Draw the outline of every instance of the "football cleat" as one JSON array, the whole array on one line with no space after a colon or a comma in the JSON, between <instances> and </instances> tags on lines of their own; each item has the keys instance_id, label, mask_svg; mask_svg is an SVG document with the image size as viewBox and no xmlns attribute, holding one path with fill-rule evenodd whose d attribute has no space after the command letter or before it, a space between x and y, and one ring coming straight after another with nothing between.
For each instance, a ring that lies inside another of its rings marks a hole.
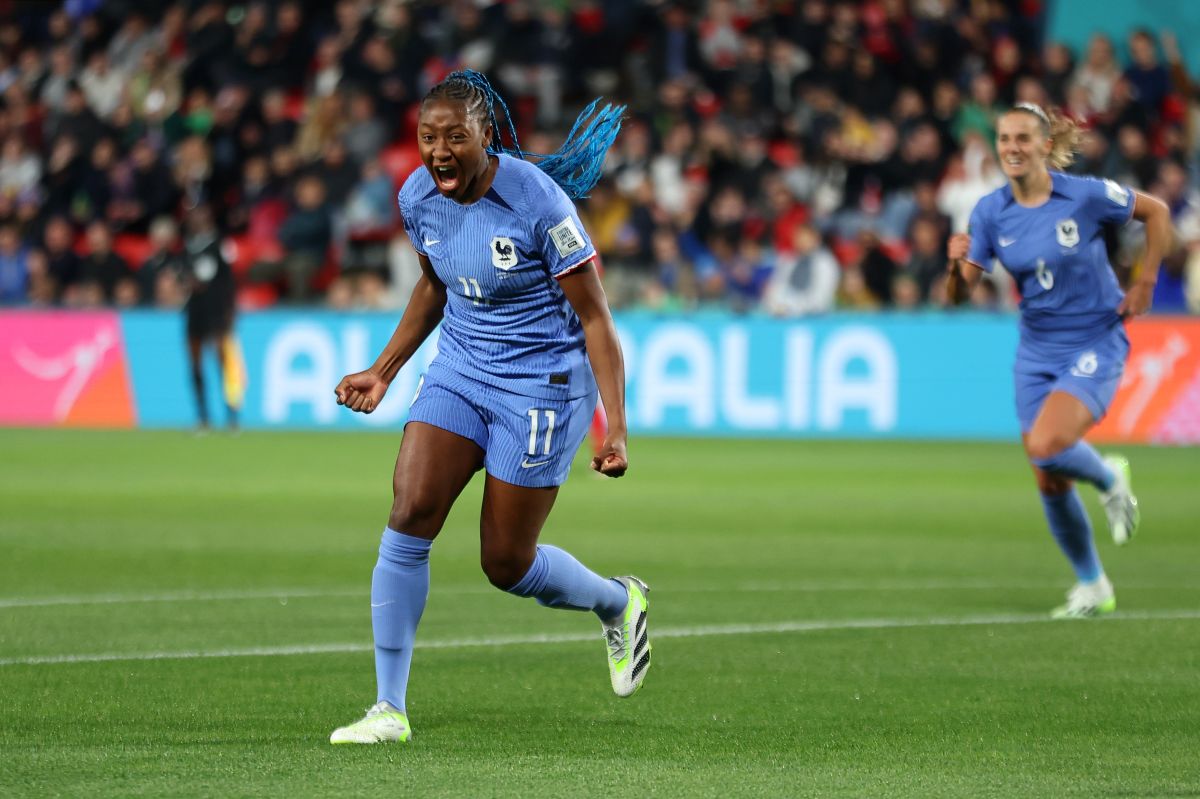
<instances>
[{"instance_id":1,"label":"football cleat","mask_svg":"<svg viewBox=\"0 0 1200 799\"><path fill-rule=\"evenodd\" d=\"M1067 594L1067 603L1052 610L1051 617L1057 619L1069 619L1092 618L1113 613L1116 609L1116 601L1113 586L1106 576L1102 575L1097 581L1089 584L1076 583Z\"/></svg>"},{"instance_id":2,"label":"football cleat","mask_svg":"<svg viewBox=\"0 0 1200 799\"><path fill-rule=\"evenodd\" d=\"M1122 545L1131 540L1136 532L1140 518L1140 513L1136 497L1132 494L1131 481L1131 469L1127 459L1118 455L1104 457L1104 462L1113 472L1115 476L1114 482L1109 491L1101 493L1100 497L1104 506L1113 540L1118 545Z\"/></svg>"},{"instance_id":3,"label":"football cleat","mask_svg":"<svg viewBox=\"0 0 1200 799\"><path fill-rule=\"evenodd\" d=\"M347 726L336 729L330 736L330 744L369 744L395 742L406 742L410 740L411 732L407 716L386 702L380 702L367 710L363 719Z\"/></svg>"},{"instance_id":4,"label":"football cleat","mask_svg":"<svg viewBox=\"0 0 1200 799\"><path fill-rule=\"evenodd\" d=\"M643 682L651 662L651 647L648 636L647 621L649 587L637 577L626 576L613 578L627 588L629 598L626 608L621 615L602 623L608 651L608 662L612 687L617 696L627 697L636 692Z\"/></svg>"}]
</instances>

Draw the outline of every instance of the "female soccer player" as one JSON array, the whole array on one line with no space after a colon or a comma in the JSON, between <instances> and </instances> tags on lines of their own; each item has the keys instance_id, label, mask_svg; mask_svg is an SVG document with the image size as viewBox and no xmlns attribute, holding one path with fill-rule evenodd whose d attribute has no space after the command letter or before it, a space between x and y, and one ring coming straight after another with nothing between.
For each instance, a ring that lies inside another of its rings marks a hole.
<instances>
[{"instance_id":1,"label":"female soccer player","mask_svg":"<svg viewBox=\"0 0 1200 799\"><path fill-rule=\"evenodd\" d=\"M963 295L998 259L1018 282L1022 295L1019 345L1014 370L1016 405L1025 449L1033 467L1050 530L1078 577L1064 604L1051 612L1055 618L1082 618L1111 613L1116 607L1114 591L1099 562L1088 517L1072 481L1082 480L1099 488L1114 541L1122 545L1134 535L1140 516L1126 459L1117 456L1101 457L1082 437L1104 414L1120 381L1129 346L1122 321L1148 311L1159 264L1171 237L1168 208L1158 199L1108 180L1071 176L1058 171L1070 163L1080 134L1071 120L1032 104L1018 104L998 119L996 147L1008 184L982 198L972 212L968 233L954 235L948 243L950 296ZM1107 257L1101 229L1105 224L1122 224L1132 217L1146 223L1146 252L1135 282L1123 295Z\"/></svg>"},{"instance_id":2,"label":"female soccer player","mask_svg":"<svg viewBox=\"0 0 1200 799\"><path fill-rule=\"evenodd\" d=\"M372 578L371 598L378 698L362 720L332 732L331 743L371 743L410 740L405 698L414 639L429 589L429 550L456 498L478 468L487 470L480 526L482 568L493 586L551 607L593 611L600 618L607 643L611 684L618 696L629 696L642 684L651 658L646 629L648 587L635 577L600 578L562 549L536 542L592 419L598 385L610 424L603 448L592 460L592 469L616 478L627 472L623 359L603 290L592 265L594 249L568 196L582 197L598 179L604 156L619 130L622 107L606 106L592 117L596 102L583 112L562 148L536 165L524 160L506 107L482 74L469 70L453 73L424 97L416 133L424 167L410 175L399 194L399 208L424 272L393 336L370 369L344 377L335 390L338 403L367 414L378 406L395 375L441 321L438 354L423 377L411 406L393 477L394 500ZM514 149L502 148L495 105L503 110Z\"/></svg>"}]
</instances>

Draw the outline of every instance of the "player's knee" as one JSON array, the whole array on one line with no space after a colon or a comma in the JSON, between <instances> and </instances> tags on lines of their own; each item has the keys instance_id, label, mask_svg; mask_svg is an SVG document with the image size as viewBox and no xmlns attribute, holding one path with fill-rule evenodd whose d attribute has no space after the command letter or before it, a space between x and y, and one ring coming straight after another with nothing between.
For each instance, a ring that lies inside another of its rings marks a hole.
<instances>
[{"instance_id":1,"label":"player's knee","mask_svg":"<svg viewBox=\"0 0 1200 799\"><path fill-rule=\"evenodd\" d=\"M1055 432L1042 434L1036 433L1030 435L1026 446L1029 459L1034 463L1039 464L1050 460L1070 446L1072 442L1069 437Z\"/></svg>"},{"instance_id":2,"label":"player's knee","mask_svg":"<svg viewBox=\"0 0 1200 799\"><path fill-rule=\"evenodd\" d=\"M498 589L507 591L517 585L529 571L532 561L530 557L524 553L508 552L485 552L481 555L481 566L490 583Z\"/></svg>"},{"instance_id":3,"label":"player's knee","mask_svg":"<svg viewBox=\"0 0 1200 799\"><path fill-rule=\"evenodd\" d=\"M440 503L424 497L398 494L394 499L389 518L389 527L394 530L419 537L430 537L438 532L446 514Z\"/></svg>"}]
</instances>

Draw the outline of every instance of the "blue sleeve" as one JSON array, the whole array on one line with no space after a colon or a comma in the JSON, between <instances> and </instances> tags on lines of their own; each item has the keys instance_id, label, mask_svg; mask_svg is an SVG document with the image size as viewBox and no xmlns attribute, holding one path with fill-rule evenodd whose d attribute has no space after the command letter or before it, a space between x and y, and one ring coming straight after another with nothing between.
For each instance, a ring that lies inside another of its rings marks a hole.
<instances>
[{"instance_id":1,"label":"blue sleeve","mask_svg":"<svg viewBox=\"0 0 1200 799\"><path fill-rule=\"evenodd\" d=\"M398 194L397 198L402 224L414 250L420 255L424 256L427 255L422 249L421 239L418 234L416 222L412 210L412 206L406 199L403 187Z\"/></svg>"},{"instance_id":2,"label":"blue sleeve","mask_svg":"<svg viewBox=\"0 0 1200 799\"><path fill-rule=\"evenodd\" d=\"M595 256L595 249L581 223L575 206L558 185L551 182L549 186L535 194L533 211L536 215L535 232L540 245L540 251L544 264L552 277L561 277Z\"/></svg>"},{"instance_id":3,"label":"blue sleeve","mask_svg":"<svg viewBox=\"0 0 1200 799\"><path fill-rule=\"evenodd\" d=\"M1134 193L1130 188L1108 179L1087 178L1080 182L1085 186L1085 206L1089 215L1098 222L1104 224L1124 224L1131 218L1134 207Z\"/></svg>"},{"instance_id":4,"label":"blue sleeve","mask_svg":"<svg viewBox=\"0 0 1200 799\"><path fill-rule=\"evenodd\" d=\"M979 201L971 213L967 231L971 239L967 259L980 267L989 274L993 271L993 263L995 256L990 216L987 211L985 201Z\"/></svg>"}]
</instances>

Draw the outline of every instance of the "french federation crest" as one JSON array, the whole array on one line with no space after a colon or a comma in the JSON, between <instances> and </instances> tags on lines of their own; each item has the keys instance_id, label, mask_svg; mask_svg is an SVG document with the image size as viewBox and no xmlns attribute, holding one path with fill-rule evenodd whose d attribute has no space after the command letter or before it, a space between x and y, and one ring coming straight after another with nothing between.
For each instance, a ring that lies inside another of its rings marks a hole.
<instances>
[{"instance_id":1,"label":"french federation crest","mask_svg":"<svg viewBox=\"0 0 1200 799\"><path fill-rule=\"evenodd\" d=\"M1098 367L1098 358L1095 351L1087 351L1079 356L1075 364L1070 370L1073 375L1079 377L1090 377L1094 375Z\"/></svg>"},{"instance_id":2,"label":"french federation crest","mask_svg":"<svg viewBox=\"0 0 1200 799\"><path fill-rule=\"evenodd\" d=\"M507 271L511 269L517 265L518 261L513 243L508 237L494 237L491 244L491 252L493 265L499 269Z\"/></svg>"},{"instance_id":3,"label":"french federation crest","mask_svg":"<svg viewBox=\"0 0 1200 799\"><path fill-rule=\"evenodd\" d=\"M1079 234L1078 226L1074 219L1059 220L1056 225L1056 237L1059 244L1065 248L1072 248L1078 245L1080 239Z\"/></svg>"}]
</instances>

